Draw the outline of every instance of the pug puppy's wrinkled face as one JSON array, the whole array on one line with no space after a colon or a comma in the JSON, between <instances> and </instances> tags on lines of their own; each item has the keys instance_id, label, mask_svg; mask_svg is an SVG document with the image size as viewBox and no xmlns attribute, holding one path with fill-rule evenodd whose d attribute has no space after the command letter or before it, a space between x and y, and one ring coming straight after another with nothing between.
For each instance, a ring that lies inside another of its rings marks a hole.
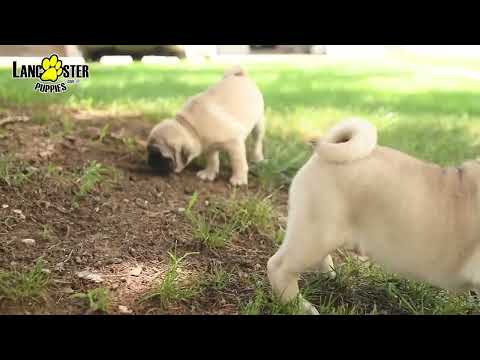
<instances>
[{"instance_id":1,"label":"pug puppy's wrinkled face","mask_svg":"<svg viewBox=\"0 0 480 360\"><path fill-rule=\"evenodd\" d=\"M153 128L150 134L147 145L148 159L148 163L159 175L166 176L174 172L179 173L186 167L191 160L190 152L188 149L188 135L174 120L166 120Z\"/></svg>"},{"instance_id":2,"label":"pug puppy's wrinkled face","mask_svg":"<svg viewBox=\"0 0 480 360\"><path fill-rule=\"evenodd\" d=\"M174 159L169 153L161 150L161 147L155 144L149 144L147 148L148 154L148 162L149 166L153 169L160 175L164 176L168 175L173 172L175 168L175 164Z\"/></svg>"}]
</instances>

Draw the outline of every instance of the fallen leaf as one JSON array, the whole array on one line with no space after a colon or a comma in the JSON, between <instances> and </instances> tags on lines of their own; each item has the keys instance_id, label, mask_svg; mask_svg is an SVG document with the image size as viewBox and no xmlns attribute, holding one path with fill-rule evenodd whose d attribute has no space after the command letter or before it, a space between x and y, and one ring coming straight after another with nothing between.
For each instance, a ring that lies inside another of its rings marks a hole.
<instances>
[{"instance_id":1,"label":"fallen leaf","mask_svg":"<svg viewBox=\"0 0 480 360\"><path fill-rule=\"evenodd\" d=\"M15 122L26 122L30 120L31 119L27 116L23 116L21 115L19 116L8 116L0 121L0 126L2 126Z\"/></svg>"},{"instance_id":2,"label":"fallen leaf","mask_svg":"<svg viewBox=\"0 0 480 360\"><path fill-rule=\"evenodd\" d=\"M69 284L72 283L68 280L60 279L55 279L53 280L55 283L64 284Z\"/></svg>"},{"instance_id":3,"label":"fallen leaf","mask_svg":"<svg viewBox=\"0 0 480 360\"><path fill-rule=\"evenodd\" d=\"M40 170L36 167L32 166L28 166L26 169L28 172L33 173L37 172Z\"/></svg>"},{"instance_id":4,"label":"fallen leaf","mask_svg":"<svg viewBox=\"0 0 480 360\"><path fill-rule=\"evenodd\" d=\"M21 241L21 242L27 245L35 245L36 241L33 239L24 239L22 240Z\"/></svg>"},{"instance_id":5,"label":"fallen leaf","mask_svg":"<svg viewBox=\"0 0 480 360\"><path fill-rule=\"evenodd\" d=\"M77 272L76 274L79 278L92 281L98 283L100 283L104 281L103 277L99 274L94 273L87 270L83 270L85 271Z\"/></svg>"},{"instance_id":6,"label":"fallen leaf","mask_svg":"<svg viewBox=\"0 0 480 360\"><path fill-rule=\"evenodd\" d=\"M70 294L74 293L74 290L70 287L65 287L61 290L62 292L62 293L66 294Z\"/></svg>"},{"instance_id":7,"label":"fallen leaf","mask_svg":"<svg viewBox=\"0 0 480 360\"><path fill-rule=\"evenodd\" d=\"M133 269L129 272L129 275L134 276L139 276L141 274L142 270L143 270L141 266L139 266Z\"/></svg>"},{"instance_id":8,"label":"fallen leaf","mask_svg":"<svg viewBox=\"0 0 480 360\"><path fill-rule=\"evenodd\" d=\"M194 194L195 190L189 187L187 187L184 189L184 193L187 195L192 195Z\"/></svg>"},{"instance_id":9,"label":"fallen leaf","mask_svg":"<svg viewBox=\"0 0 480 360\"><path fill-rule=\"evenodd\" d=\"M137 205L138 206L143 209L147 209L148 207L148 201L137 198L135 201Z\"/></svg>"},{"instance_id":10,"label":"fallen leaf","mask_svg":"<svg viewBox=\"0 0 480 360\"><path fill-rule=\"evenodd\" d=\"M100 129L99 129L95 127L88 127L85 131L87 136L92 139L96 139L100 137L101 132Z\"/></svg>"},{"instance_id":11,"label":"fallen leaf","mask_svg":"<svg viewBox=\"0 0 480 360\"><path fill-rule=\"evenodd\" d=\"M54 149L55 145L53 144L49 144L51 145L48 145L46 150L40 152L39 155L42 158L47 158L51 156L54 152Z\"/></svg>"},{"instance_id":12,"label":"fallen leaf","mask_svg":"<svg viewBox=\"0 0 480 360\"><path fill-rule=\"evenodd\" d=\"M120 131L116 132L112 132L110 133L111 137L115 139L120 140L125 136L125 130L123 127Z\"/></svg>"},{"instance_id":13,"label":"fallen leaf","mask_svg":"<svg viewBox=\"0 0 480 360\"><path fill-rule=\"evenodd\" d=\"M119 305L118 308L119 312L123 314L131 314L134 312L127 307L122 305Z\"/></svg>"},{"instance_id":14,"label":"fallen leaf","mask_svg":"<svg viewBox=\"0 0 480 360\"><path fill-rule=\"evenodd\" d=\"M21 217L22 220L25 220L26 218L22 211L17 209L14 209L13 212Z\"/></svg>"},{"instance_id":15,"label":"fallen leaf","mask_svg":"<svg viewBox=\"0 0 480 360\"><path fill-rule=\"evenodd\" d=\"M68 135L64 137L65 139L71 141L71 142L75 142L76 140L76 138L74 136Z\"/></svg>"},{"instance_id":16,"label":"fallen leaf","mask_svg":"<svg viewBox=\"0 0 480 360\"><path fill-rule=\"evenodd\" d=\"M147 213L146 213L148 217L153 218L158 216L162 214L162 212L153 212L147 211Z\"/></svg>"}]
</instances>

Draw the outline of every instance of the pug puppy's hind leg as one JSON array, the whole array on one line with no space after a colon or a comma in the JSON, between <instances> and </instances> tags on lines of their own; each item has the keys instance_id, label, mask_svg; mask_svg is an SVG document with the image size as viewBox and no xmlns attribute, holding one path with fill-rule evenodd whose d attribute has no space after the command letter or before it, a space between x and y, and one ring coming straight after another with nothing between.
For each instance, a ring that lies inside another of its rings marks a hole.
<instances>
[{"instance_id":1,"label":"pug puppy's hind leg","mask_svg":"<svg viewBox=\"0 0 480 360\"><path fill-rule=\"evenodd\" d=\"M219 172L219 152L217 151L212 151L207 154L207 167L203 170L198 172L197 175L200 179L207 181L214 181Z\"/></svg>"},{"instance_id":2,"label":"pug puppy's hind leg","mask_svg":"<svg viewBox=\"0 0 480 360\"><path fill-rule=\"evenodd\" d=\"M235 186L248 185L248 165L246 157L246 151L245 142L241 140L237 141L233 141L230 143L226 144L226 151L228 152L232 166L232 175L230 179L230 183Z\"/></svg>"},{"instance_id":3,"label":"pug puppy's hind leg","mask_svg":"<svg viewBox=\"0 0 480 360\"><path fill-rule=\"evenodd\" d=\"M252 160L255 162L259 162L264 160L263 149L263 141L265 133L265 120L263 116L260 120L255 126L252 133L254 141L253 147Z\"/></svg>"}]
</instances>

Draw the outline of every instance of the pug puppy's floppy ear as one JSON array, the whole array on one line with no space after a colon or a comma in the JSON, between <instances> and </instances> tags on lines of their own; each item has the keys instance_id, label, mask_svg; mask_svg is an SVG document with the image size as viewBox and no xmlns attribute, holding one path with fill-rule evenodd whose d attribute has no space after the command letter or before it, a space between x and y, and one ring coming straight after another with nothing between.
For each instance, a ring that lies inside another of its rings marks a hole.
<instances>
[{"instance_id":1,"label":"pug puppy's floppy ear","mask_svg":"<svg viewBox=\"0 0 480 360\"><path fill-rule=\"evenodd\" d=\"M173 153L175 159L174 159L176 170L177 173L181 171L187 166L194 156L192 156L191 152L188 147L184 145L178 149Z\"/></svg>"},{"instance_id":2,"label":"pug puppy's floppy ear","mask_svg":"<svg viewBox=\"0 0 480 360\"><path fill-rule=\"evenodd\" d=\"M190 160L190 156L191 154L187 147L183 146L181 149L180 154L183 165L186 166Z\"/></svg>"}]
</instances>

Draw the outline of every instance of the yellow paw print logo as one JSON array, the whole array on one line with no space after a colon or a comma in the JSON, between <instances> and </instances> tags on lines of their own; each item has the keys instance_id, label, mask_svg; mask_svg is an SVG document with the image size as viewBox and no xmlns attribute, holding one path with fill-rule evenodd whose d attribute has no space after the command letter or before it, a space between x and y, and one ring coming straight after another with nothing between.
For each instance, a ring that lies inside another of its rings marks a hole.
<instances>
[{"instance_id":1,"label":"yellow paw print logo","mask_svg":"<svg viewBox=\"0 0 480 360\"><path fill-rule=\"evenodd\" d=\"M62 61L58 59L57 55L51 55L51 57L49 58L44 58L42 61L42 66L45 71L43 73L41 77L41 80L46 81L50 81L55 82L60 75L61 75L63 71L62 66Z\"/></svg>"}]
</instances>

